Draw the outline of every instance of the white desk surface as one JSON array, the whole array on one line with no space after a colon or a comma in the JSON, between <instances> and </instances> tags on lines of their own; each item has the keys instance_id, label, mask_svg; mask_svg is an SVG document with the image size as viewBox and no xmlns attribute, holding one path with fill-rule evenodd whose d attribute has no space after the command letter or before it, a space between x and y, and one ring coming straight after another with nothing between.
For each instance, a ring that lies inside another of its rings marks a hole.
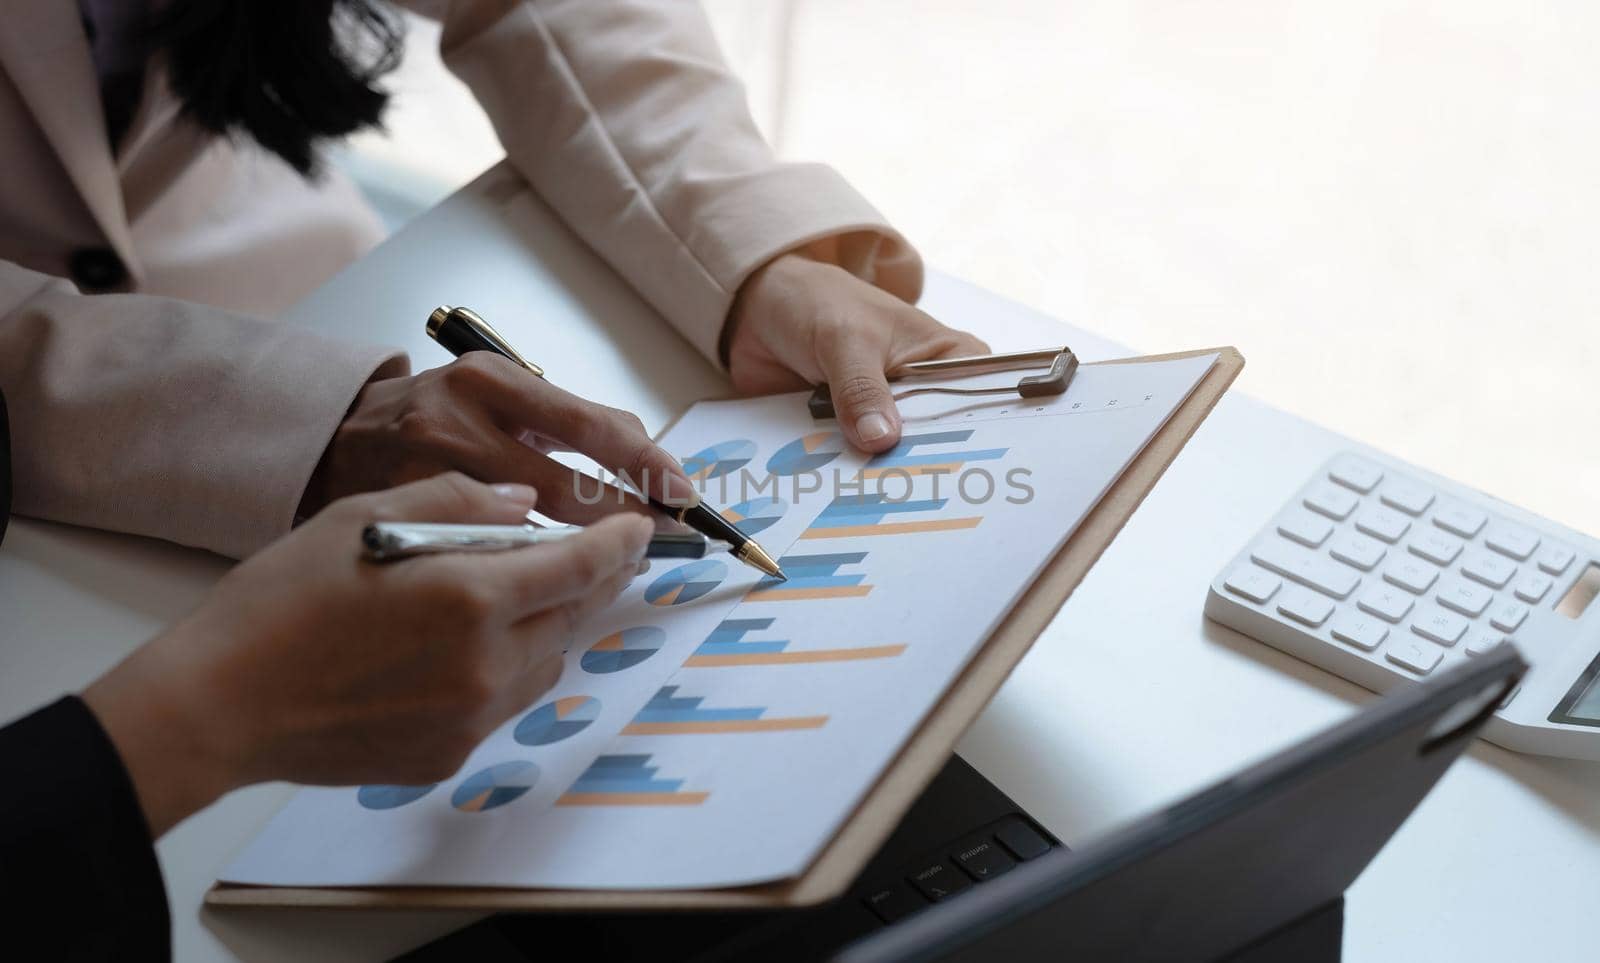
<instances>
[{"instance_id":1,"label":"white desk surface","mask_svg":"<svg viewBox=\"0 0 1600 963\"><path fill-rule=\"evenodd\" d=\"M1362 689L1202 619L1207 581L1305 476L1347 440L1245 396L1225 398L963 741L959 752L1070 844L1154 808L1342 717L1371 696ZM300 304L290 318L328 332L400 345L423 367L448 360L423 334L422 321L438 303L465 303L485 313L564 387L635 412L655 431L694 399L727 391L726 383L510 176L494 171L420 219ZM1600 901L1600 765L1519 755L1480 742L1450 772L1349 893L1345 948L1349 960L1592 960L1596 941L1590 918ZM0 553L0 722L87 682L199 599L225 566L215 557L136 539L16 519ZM239 792L175 829L161 843L178 959L377 960L402 951L470 920L461 914L355 914L201 909L200 899L219 868L291 791L276 784ZM1088 360L1129 353L1116 344L937 274L923 302L933 314L985 336L996 350L1066 342ZM1143 348L1173 350L1204 345L1164 344Z\"/></svg>"}]
</instances>

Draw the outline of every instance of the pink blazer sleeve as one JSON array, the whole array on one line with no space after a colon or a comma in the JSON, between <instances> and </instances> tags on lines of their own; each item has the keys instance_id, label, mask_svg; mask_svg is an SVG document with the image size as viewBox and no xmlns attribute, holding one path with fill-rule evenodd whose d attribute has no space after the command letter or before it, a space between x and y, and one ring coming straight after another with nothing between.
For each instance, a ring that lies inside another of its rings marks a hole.
<instances>
[{"instance_id":1,"label":"pink blazer sleeve","mask_svg":"<svg viewBox=\"0 0 1600 963\"><path fill-rule=\"evenodd\" d=\"M167 539L240 558L290 529L303 489L338 423L369 376L406 373L407 360L393 349L331 340L289 323L261 321L178 300L140 295L80 295L69 282L0 261L0 384L10 409L16 514Z\"/></svg>"},{"instance_id":2,"label":"pink blazer sleeve","mask_svg":"<svg viewBox=\"0 0 1600 963\"><path fill-rule=\"evenodd\" d=\"M742 86L723 61L700 5L692 0L409 0L409 6L443 21L442 52L447 65L468 84L488 113L512 163L573 229L707 357L719 363L718 340L735 293L746 277L775 255L820 241L810 248L908 301L919 296L923 269L915 250L829 166L779 162L753 125Z\"/></svg>"}]
</instances>

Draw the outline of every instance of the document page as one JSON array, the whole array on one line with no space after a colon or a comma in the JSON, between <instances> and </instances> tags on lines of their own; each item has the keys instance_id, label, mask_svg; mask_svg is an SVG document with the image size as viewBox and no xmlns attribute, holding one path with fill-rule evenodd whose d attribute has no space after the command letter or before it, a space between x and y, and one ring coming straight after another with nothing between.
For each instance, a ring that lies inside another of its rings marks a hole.
<instances>
[{"instance_id":1,"label":"document page","mask_svg":"<svg viewBox=\"0 0 1600 963\"><path fill-rule=\"evenodd\" d=\"M454 777L433 785L314 788L301 790L221 875L225 882L309 886L435 885L625 889L729 887L796 877L816 857L1023 591L1217 359L1205 357L1080 368L1066 393L1053 397L919 395L903 400L904 436L893 450L870 458L847 448L834 422L813 420L801 394L697 404L662 439L713 504L779 559L790 580L776 583L724 553L692 561L660 560L575 633L558 686L483 742ZM955 386L1016 384L1017 371L948 382Z\"/></svg>"}]
</instances>

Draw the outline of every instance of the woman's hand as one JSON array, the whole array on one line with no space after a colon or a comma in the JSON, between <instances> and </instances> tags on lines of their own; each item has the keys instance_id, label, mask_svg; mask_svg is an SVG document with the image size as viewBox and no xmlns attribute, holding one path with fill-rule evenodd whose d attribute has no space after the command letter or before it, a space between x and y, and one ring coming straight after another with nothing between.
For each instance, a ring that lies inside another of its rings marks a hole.
<instances>
[{"instance_id":1,"label":"woman's hand","mask_svg":"<svg viewBox=\"0 0 1600 963\"><path fill-rule=\"evenodd\" d=\"M516 523L534 503L536 493L522 485L485 486L453 473L378 494L344 499L227 574L201 607L95 682L83 695L121 753L155 836L232 788L273 779L315 784L426 783L449 776L488 733L557 683L574 623L612 600L637 570L654 527L628 512L602 521L577 537L532 548L489 554L428 556L379 565L359 557L362 527L380 520Z\"/></svg>"},{"instance_id":2,"label":"woman's hand","mask_svg":"<svg viewBox=\"0 0 1600 963\"><path fill-rule=\"evenodd\" d=\"M906 362L987 353L987 345L972 335L946 327L922 311L834 265L791 253L774 259L749 278L742 287L730 317L731 332L727 340L730 374L737 390L752 394L794 390L824 382L829 383L839 421L849 442L868 452L886 451L900 440L900 419L884 372Z\"/></svg>"},{"instance_id":3,"label":"woman's hand","mask_svg":"<svg viewBox=\"0 0 1600 963\"><path fill-rule=\"evenodd\" d=\"M694 504L698 496L675 459L652 441L638 418L631 413L590 402L529 374L511 361L489 352L472 352L446 366L407 376L373 381L364 387L330 442L302 498L301 515L309 515L337 499L362 492L375 491L453 470L481 479L508 480L529 484L539 492L541 513L570 524L587 524L617 510L647 511L642 500L608 485L605 490L572 470L547 456L551 450L576 450L669 504Z\"/></svg>"}]
</instances>

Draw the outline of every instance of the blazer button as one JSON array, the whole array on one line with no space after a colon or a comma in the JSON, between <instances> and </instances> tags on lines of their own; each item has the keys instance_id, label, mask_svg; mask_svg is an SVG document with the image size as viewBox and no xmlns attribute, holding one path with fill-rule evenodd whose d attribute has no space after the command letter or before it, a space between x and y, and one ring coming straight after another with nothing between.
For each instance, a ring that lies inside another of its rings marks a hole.
<instances>
[{"instance_id":1,"label":"blazer button","mask_svg":"<svg viewBox=\"0 0 1600 963\"><path fill-rule=\"evenodd\" d=\"M128 274L126 267L116 253L108 248L85 248L72 253L69 262L69 269L73 280L83 289L89 292L106 291L117 287L127 280Z\"/></svg>"}]
</instances>

